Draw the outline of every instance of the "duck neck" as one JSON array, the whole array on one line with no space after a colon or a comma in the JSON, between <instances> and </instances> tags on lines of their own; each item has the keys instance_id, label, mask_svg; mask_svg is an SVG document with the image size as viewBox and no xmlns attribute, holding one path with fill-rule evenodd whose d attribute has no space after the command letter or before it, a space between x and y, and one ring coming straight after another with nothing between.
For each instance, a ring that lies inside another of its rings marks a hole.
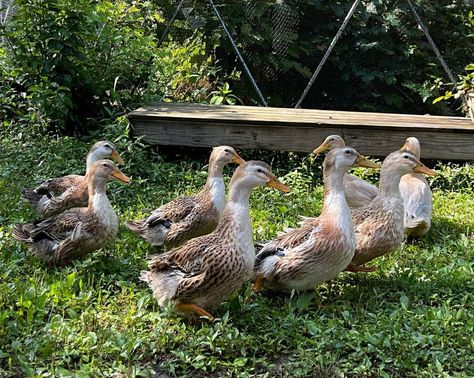
<instances>
[{"instance_id":1,"label":"duck neck","mask_svg":"<svg viewBox=\"0 0 474 378\"><path fill-rule=\"evenodd\" d=\"M346 170L334 168L332 169L325 169L323 174L324 188L324 200L322 212L320 217L336 221L337 223L342 225L343 228L352 229L350 209L349 208L344 193L343 180Z\"/></svg>"},{"instance_id":2,"label":"duck neck","mask_svg":"<svg viewBox=\"0 0 474 378\"><path fill-rule=\"evenodd\" d=\"M211 162L209 168L208 175L205 187L205 191L210 192L211 199L214 205L221 214L224 210L225 204L225 188L223 178L223 169L224 165L218 162Z\"/></svg>"},{"instance_id":3,"label":"duck neck","mask_svg":"<svg viewBox=\"0 0 474 378\"><path fill-rule=\"evenodd\" d=\"M95 162L101 159L101 155L100 157L97 151L92 151L88 153L86 160L86 174L90 172L90 169Z\"/></svg>"},{"instance_id":4,"label":"duck neck","mask_svg":"<svg viewBox=\"0 0 474 378\"><path fill-rule=\"evenodd\" d=\"M112 207L106 194L106 180L94 178L90 178L86 176L89 180L88 181L88 197L89 195L88 204L88 208L98 213L102 213Z\"/></svg>"},{"instance_id":5,"label":"duck neck","mask_svg":"<svg viewBox=\"0 0 474 378\"><path fill-rule=\"evenodd\" d=\"M399 185L402 175L399 171L387 168L386 169L382 168L379 185L380 194L384 196L391 196L400 197L401 195L399 189Z\"/></svg>"},{"instance_id":6,"label":"duck neck","mask_svg":"<svg viewBox=\"0 0 474 378\"><path fill-rule=\"evenodd\" d=\"M252 240L252 232L249 205L249 200L251 189L246 187L241 187L240 185L231 183L227 202L222 219L223 221L219 223L219 228L231 230L234 229L239 233L248 234Z\"/></svg>"}]
</instances>

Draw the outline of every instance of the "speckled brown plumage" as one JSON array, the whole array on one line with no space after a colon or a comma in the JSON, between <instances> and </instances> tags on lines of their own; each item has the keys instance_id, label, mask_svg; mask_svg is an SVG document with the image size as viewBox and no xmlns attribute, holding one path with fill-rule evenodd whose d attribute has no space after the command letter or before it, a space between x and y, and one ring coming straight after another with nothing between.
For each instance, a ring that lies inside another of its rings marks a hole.
<instances>
[{"instance_id":1,"label":"speckled brown plumage","mask_svg":"<svg viewBox=\"0 0 474 378\"><path fill-rule=\"evenodd\" d=\"M81 257L92 251L100 248L112 241L116 236L118 229L118 219L107 198L105 191L105 182L112 177L124 182L128 183L129 179L120 172L110 160L99 160L92 165L88 180L89 198L88 207L82 208L72 208L62 213L34 223L16 225L13 231L14 238L28 244L31 253L50 266L64 266L73 260Z\"/></svg>"},{"instance_id":2,"label":"speckled brown plumage","mask_svg":"<svg viewBox=\"0 0 474 378\"><path fill-rule=\"evenodd\" d=\"M74 207L85 207L88 203L88 192L86 176L76 175L69 175L58 178L48 179L34 189L22 189L22 197L27 200L40 217L48 217ZM101 159L113 158L123 164L123 161L118 153L117 153L113 144L107 141L98 141L91 149L88 154L86 161L88 171L94 162Z\"/></svg>"},{"instance_id":3,"label":"speckled brown plumage","mask_svg":"<svg viewBox=\"0 0 474 378\"><path fill-rule=\"evenodd\" d=\"M403 175L416 171L433 172L420 163L413 154L400 150L390 154L383 162L379 186L380 192L370 205L352 210L356 240L356 252L350 266L360 266L373 259L397 249L404 240L404 209L403 200L400 194L399 187L400 180Z\"/></svg>"},{"instance_id":4,"label":"speckled brown plumage","mask_svg":"<svg viewBox=\"0 0 474 378\"><path fill-rule=\"evenodd\" d=\"M249 211L249 200L250 190L254 187L276 182L269 168L265 163L251 161L238 167L233 176L230 186L229 199L221 219L216 229L211 233L191 240L174 250L154 257L149 262L149 271L142 272L141 279L148 283L160 305L163 306L170 302L177 308L182 304L190 304L201 307L212 308L226 299L240 287L251 275L255 259L251 223Z\"/></svg>"},{"instance_id":5,"label":"speckled brown plumage","mask_svg":"<svg viewBox=\"0 0 474 378\"><path fill-rule=\"evenodd\" d=\"M355 246L355 240L350 211L345 198L343 188L343 179L345 172L357 162L362 165L362 157L352 148L345 147L331 150L326 157L323 171L325 195L322 213L318 218L308 218L304 220L299 228L285 232L275 240L265 245L257 255L255 267L256 289L262 284L267 287L276 290L306 290L311 289L316 285L333 278L347 267L354 254Z\"/></svg>"},{"instance_id":6,"label":"speckled brown plumage","mask_svg":"<svg viewBox=\"0 0 474 378\"><path fill-rule=\"evenodd\" d=\"M126 222L127 227L142 237L151 244L158 246L164 245L168 248L176 247L193 238L210 233L216 228L223 211L225 203L225 193L222 175L224 166L231 162L241 163L243 161L233 148L228 146L220 146L214 148L210 158L208 179L205 186L197 195L181 197L170 202L153 211L152 214L140 220Z\"/></svg>"}]
</instances>

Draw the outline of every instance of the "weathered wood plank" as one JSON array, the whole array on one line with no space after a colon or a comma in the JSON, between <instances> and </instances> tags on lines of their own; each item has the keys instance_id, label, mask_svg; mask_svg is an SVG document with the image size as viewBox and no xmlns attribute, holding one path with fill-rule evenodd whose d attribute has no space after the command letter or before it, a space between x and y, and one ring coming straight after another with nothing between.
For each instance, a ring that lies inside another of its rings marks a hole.
<instances>
[{"instance_id":1,"label":"weathered wood plank","mask_svg":"<svg viewBox=\"0 0 474 378\"><path fill-rule=\"evenodd\" d=\"M328 135L337 133L343 136L347 143L366 155L383 156L400 147L408 136L415 136L420 140L422 147L422 156L427 159L456 160L474 160L474 124L468 118L391 114L272 108L232 106L210 106L195 104L181 104L161 103L133 111L129 116L134 128L135 135L144 135L147 142L164 145L182 145L198 147L207 147L222 144L228 144L241 149L259 149L310 152Z\"/></svg>"}]
</instances>

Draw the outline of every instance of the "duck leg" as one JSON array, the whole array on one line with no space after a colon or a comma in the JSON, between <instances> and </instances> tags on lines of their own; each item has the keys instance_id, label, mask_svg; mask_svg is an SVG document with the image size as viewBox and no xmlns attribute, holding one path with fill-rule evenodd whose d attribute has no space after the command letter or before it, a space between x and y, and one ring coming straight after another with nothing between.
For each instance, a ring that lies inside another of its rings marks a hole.
<instances>
[{"instance_id":1,"label":"duck leg","mask_svg":"<svg viewBox=\"0 0 474 378\"><path fill-rule=\"evenodd\" d=\"M256 279L252 287L252 291L257 292L261 291L263 286L265 277L264 276L263 274L259 274L256 278Z\"/></svg>"},{"instance_id":2,"label":"duck leg","mask_svg":"<svg viewBox=\"0 0 474 378\"><path fill-rule=\"evenodd\" d=\"M373 272L378 270L376 269L378 268L374 267L358 266L351 263L345 270L345 271L356 272Z\"/></svg>"},{"instance_id":3,"label":"duck leg","mask_svg":"<svg viewBox=\"0 0 474 378\"><path fill-rule=\"evenodd\" d=\"M214 317L208 312L199 306L195 304L190 303L188 304L181 303L175 305L175 309L179 311L186 312L192 312L196 313L201 316L207 317L210 321L214 320Z\"/></svg>"}]
</instances>

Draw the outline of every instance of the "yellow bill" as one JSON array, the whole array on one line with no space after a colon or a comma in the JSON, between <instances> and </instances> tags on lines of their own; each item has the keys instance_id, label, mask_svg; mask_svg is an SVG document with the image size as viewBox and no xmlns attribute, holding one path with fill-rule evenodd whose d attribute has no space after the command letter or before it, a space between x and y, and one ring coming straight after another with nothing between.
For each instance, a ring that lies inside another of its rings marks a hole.
<instances>
[{"instance_id":1,"label":"yellow bill","mask_svg":"<svg viewBox=\"0 0 474 378\"><path fill-rule=\"evenodd\" d=\"M244 164L245 162L246 161L242 158L236 153L232 158L232 162L241 165L239 164Z\"/></svg>"},{"instance_id":2,"label":"yellow bill","mask_svg":"<svg viewBox=\"0 0 474 378\"><path fill-rule=\"evenodd\" d=\"M284 184L280 181L274 176L271 176L270 180L267 183L267 185L271 187L286 193L291 191L289 190L291 190L288 186Z\"/></svg>"},{"instance_id":3,"label":"yellow bill","mask_svg":"<svg viewBox=\"0 0 474 378\"><path fill-rule=\"evenodd\" d=\"M435 176L437 172L425 166L423 163L419 162L418 163L413 169L414 172L418 173L427 174L425 175Z\"/></svg>"},{"instance_id":4,"label":"yellow bill","mask_svg":"<svg viewBox=\"0 0 474 378\"><path fill-rule=\"evenodd\" d=\"M358 157L355 162L355 165L362 167L371 168L380 168L382 164L374 162L359 154Z\"/></svg>"},{"instance_id":5,"label":"yellow bill","mask_svg":"<svg viewBox=\"0 0 474 378\"><path fill-rule=\"evenodd\" d=\"M330 149L330 145L326 142L323 142L321 145L314 150L313 149L313 154L317 155L316 156L329 150Z\"/></svg>"},{"instance_id":6,"label":"yellow bill","mask_svg":"<svg viewBox=\"0 0 474 378\"><path fill-rule=\"evenodd\" d=\"M111 158L117 162L122 165L126 164L125 163L124 161L116 150L114 150L111 155Z\"/></svg>"},{"instance_id":7,"label":"yellow bill","mask_svg":"<svg viewBox=\"0 0 474 378\"><path fill-rule=\"evenodd\" d=\"M111 174L113 178L121 182L126 184L130 184L131 180L132 179L121 172L121 171L117 169L118 170L114 170Z\"/></svg>"}]
</instances>

